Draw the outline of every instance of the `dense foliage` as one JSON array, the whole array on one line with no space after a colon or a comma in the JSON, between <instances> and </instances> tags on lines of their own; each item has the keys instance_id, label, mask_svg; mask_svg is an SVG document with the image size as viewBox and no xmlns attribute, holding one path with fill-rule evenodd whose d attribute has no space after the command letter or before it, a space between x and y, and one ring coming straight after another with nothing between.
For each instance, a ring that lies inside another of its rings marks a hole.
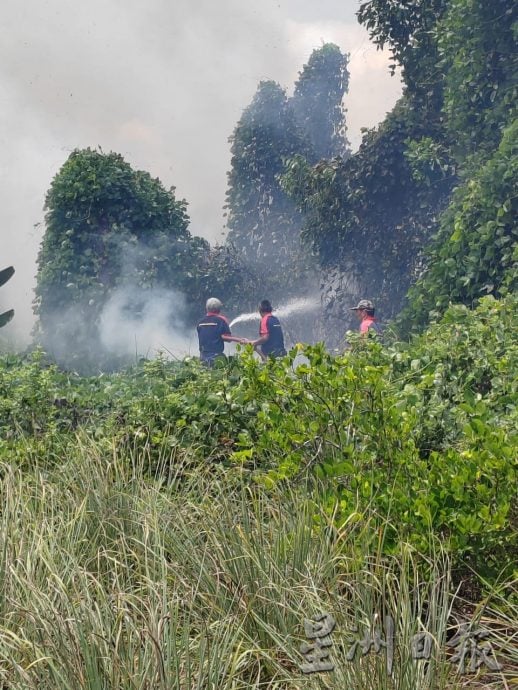
<instances>
[{"instance_id":1,"label":"dense foliage","mask_svg":"<svg viewBox=\"0 0 518 690\"><path fill-rule=\"evenodd\" d=\"M215 295L223 301L226 313L237 313L241 310L250 311L256 311L258 298L257 286L263 282L260 276L246 263L242 254L233 246L227 243L222 245L211 246L200 258L199 263L191 269L195 277L195 290L191 292L191 299L199 294L199 298L194 300L198 305L198 311L202 309L207 298Z\"/></svg>"},{"instance_id":2,"label":"dense foliage","mask_svg":"<svg viewBox=\"0 0 518 690\"><path fill-rule=\"evenodd\" d=\"M231 169L228 176L229 185L227 194L228 228L227 244L236 250L243 263L262 276L263 290L275 300L284 300L289 297L318 289L317 262L301 241L301 214L280 183L280 176L284 172L286 161L298 154L313 163L321 159L347 155L348 149L343 99L348 87L348 59L335 44L326 44L313 52L308 62L303 68L295 85L294 95L289 99L278 84L271 81L260 84L252 102L245 110L231 137L232 149Z\"/></svg>"},{"instance_id":3,"label":"dense foliage","mask_svg":"<svg viewBox=\"0 0 518 690\"><path fill-rule=\"evenodd\" d=\"M410 296L409 306L402 322L405 328L420 328L445 310L450 302L473 304L483 294L501 294L515 285L516 259L513 254L516 241L514 176L516 161L515 129L516 103L516 4L506 0L490 3L473 0L377 1L362 2L358 16L378 46L392 50L394 72L399 66L405 86L403 97L378 129L366 133L360 149L349 160L327 161L312 167L307 156L294 157L287 166L282 185L303 214L303 235L318 255L324 272L324 300L331 333L347 319L347 307L361 297L373 298L386 320L395 316L402 307L408 287L423 274Z\"/></svg>"},{"instance_id":4,"label":"dense foliage","mask_svg":"<svg viewBox=\"0 0 518 690\"><path fill-rule=\"evenodd\" d=\"M482 160L490 156L500 143L504 129L516 119L518 88L516 76L518 69L518 57L516 49L516 41L518 34L518 7L512 0L495 0L488 2L481 0L452 0L448 4L446 13L437 26L436 32L439 54L438 68L444 76L444 102L443 113L445 118L446 136L460 162L474 155L473 165L467 167L476 171Z\"/></svg>"},{"instance_id":5,"label":"dense foliage","mask_svg":"<svg viewBox=\"0 0 518 690\"><path fill-rule=\"evenodd\" d=\"M326 44L313 51L308 62L303 68L296 83L293 96L290 100L297 122L308 145L308 160L313 163L323 159L329 159L339 156L345 156L348 152L348 143L346 137L346 124L343 100L348 90L349 77L348 66L348 56L342 53L336 44Z\"/></svg>"},{"instance_id":6,"label":"dense foliage","mask_svg":"<svg viewBox=\"0 0 518 690\"><path fill-rule=\"evenodd\" d=\"M293 203L280 188L277 176L282 172L285 160L306 148L285 93L278 84L271 82L261 82L251 104L244 112L231 138L232 148L231 170L229 174L229 189L227 194L228 228L227 244L236 249L245 263L253 270L261 273L266 284L274 290L285 283L286 270L304 262L300 239L300 216ZM304 266L298 265L298 269L302 274Z\"/></svg>"},{"instance_id":7,"label":"dense foliage","mask_svg":"<svg viewBox=\"0 0 518 690\"><path fill-rule=\"evenodd\" d=\"M460 303L471 306L485 294L500 295L515 291L518 286L518 230L516 224L518 213L518 199L516 193L516 181L518 174L518 119L504 133L500 146L494 155L472 175L468 181L457 189L448 208L441 218L440 229L428 253L429 268L409 293L410 305L399 318L400 324L407 332L440 315L447 308L449 303Z\"/></svg>"},{"instance_id":8,"label":"dense foliage","mask_svg":"<svg viewBox=\"0 0 518 690\"><path fill-rule=\"evenodd\" d=\"M452 301L472 305L484 294L500 295L516 289L517 271L516 181L517 163L516 76L517 66L515 46L516 26L516 4L504 0L493 3L485 3L474 0L456 0L449 4L448 10L438 27L441 67L445 72L444 108L446 139L452 141L451 150L462 176L462 182L441 218L439 231L428 252L426 271L409 296L409 305L401 320L405 330L422 326L443 312Z\"/></svg>"},{"instance_id":9,"label":"dense foliage","mask_svg":"<svg viewBox=\"0 0 518 690\"><path fill-rule=\"evenodd\" d=\"M437 49L430 53L432 40L427 26L442 14L432 3L411 3L395 15L391 3L370 3L363 4L359 14L360 20L367 24L372 36L380 46L392 41L394 57L405 67L406 93L379 127L365 133L360 149L349 158L326 161L311 167L308 157L299 156L288 162L282 182L283 187L303 214L303 236L317 254L324 274L323 297L326 308L326 342L336 345L336 335L351 321L348 307L362 297L373 299L386 320L396 315L402 307L407 290L422 269L422 250L437 229L437 216L445 205L456 178L456 167L442 135L442 83L432 69ZM418 72L426 87L417 79Z\"/></svg>"},{"instance_id":10,"label":"dense foliage","mask_svg":"<svg viewBox=\"0 0 518 690\"><path fill-rule=\"evenodd\" d=\"M498 302L488 297L475 313L459 306L448 311L442 322L411 344L382 348L377 341L360 342L351 337L353 347L342 356L332 357L320 346L303 348L309 362L291 365L298 350L282 361L263 366L249 353L214 371L202 369L196 360L174 365L163 360L145 362L136 371L84 380L45 365L40 355L23 362L14 357L4 357L1 370L0 456L23 466L61 464L82 430L94 437L107 454L115 447L129 447L143 454L150 470L167 466L188 450L190 463L201 466L225 464L231 477L238 467L250 480L273 486L280 482L296 483L308 473L326 481L330 509L339 526L371 509L384 521L397 516L398 529L386 531L384 549L390 553L402 538L426 553L430 532L441 538L452 554L490 572L512 562L517 536L516 512L517 372L518 363L516 298Z\"/></svg>"},{"instance_id":11,"label":"dense foliage","mask_svg":"<svg viewBox=\"0 0 518 690\"><path fill-rule=\"evenodd\" d=\"M342 331L349 318L347 308L365 295L374 300L385 319L398 313L409 286L420 268L420 252L436 228L436 214L444 203L452 184L452 171L443 165L432 170L428 162L420 170L413 157L405 155L409 141L421 141L430 128L414 113L412 101L403 98L378 129L366 134L358 152L349 158L322 162L312 168L302 156L290 160L282 181L283 186L304 213L303 236L318 255L325 274L330 275L333 268L338 268L346 277L345 284L336 289L328 279L323 289L330 331ZM332 326L336 318L337 328Z\"/></svg>"},{"instance_id":12,"label":"dense foliage","mask_svg":"<svg viewBox=\"0 0 518 690\"><path fill-rule=\"evenodd\" d=\"M448 0L370 0L361 3L357 18L369 31L370 38L381 48L388 47L392 55L392 73L396 72L397 66L402 68L403 78L409 94L413 100L430 113L436 111L441 98L442 85L437 63L439 55L436 28L448 5Z\"/></svg>"},{"instance_id":13,"label":"dense foliage","mask_svg":"<svg viewBox=\"0 0 518 690\"><path fill-rule=\"evenodd\" d=\"M98 322L105 302L116 288L161 286L193 293L196 287L193 271L208 250L207 242L190 236L185 202L176 200L173 189L167 190L147 173L133 170L120 155L87 149L74 151L54 179L46 198L46 230L39 253L35 308L39 318L39 338L66 365L88 367L90 354L94 348L96 361L102 360L102 350L97 335Z\"/></svg>"}]
</instances>

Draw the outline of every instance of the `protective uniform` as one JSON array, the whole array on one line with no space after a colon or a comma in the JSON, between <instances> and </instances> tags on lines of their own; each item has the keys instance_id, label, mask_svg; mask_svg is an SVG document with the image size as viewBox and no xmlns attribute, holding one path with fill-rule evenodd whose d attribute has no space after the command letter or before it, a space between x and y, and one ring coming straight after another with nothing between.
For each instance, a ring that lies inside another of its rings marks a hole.
<instances>
[{"instance_id":1,"label":"protective uniform","mask_svg":"<svg viewBox=\"0 0 518 690\"><path fill-rule=\"evenodd\" d=\"M284 356L286 353L282 329L278 318L270 313L266 313L261 319L259 333L260 337L268 335L268 339L261 344L261 350L265 356L271 356L275 358Z\"/></svg>"},{"instance_id":2,"label":"protective uniform","mask_svg":"<svg viewBox=\"0 0 518 690\"><path fill-rule=\"evenodd\" d=\"M219 313L212 312L208 312L197 324L197 331L198 335L201 361L209 365L211 365L216 357L223 355L225 342L222 336L231 334L227 319Z\"/></svg>"}]
</instances>

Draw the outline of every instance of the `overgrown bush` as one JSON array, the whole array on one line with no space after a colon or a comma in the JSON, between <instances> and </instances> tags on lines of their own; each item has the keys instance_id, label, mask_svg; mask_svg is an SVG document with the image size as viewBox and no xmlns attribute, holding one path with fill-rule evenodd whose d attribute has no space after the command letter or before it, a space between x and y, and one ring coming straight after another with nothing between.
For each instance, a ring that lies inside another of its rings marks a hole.
<instances>
[{"instance_id":1,"label":"overgrown bush","mask_svg":"<svg viewBox=\"0 0 518 690\"><path fill-rule=\"evenodd\" d=\"M450 309L441 322L411 343L383 346L375 340L363 341L351 334L351 346L342 356L332 357L322 346L298 346L284 360L261 365L249 350L220 368L205 370L193 359L178 364L160 359L141 363L137 369L111 376L81 378L44 365L41 353L24 362L4 357L1 369L0 458L27 466L36 463L47 466L66 462L67 450L74 446L78 430L86 430L107 452L123 446L145 454L149 473L168 471L186 450L193 465L213 467L222 463L229 478L241 476L267 486L305 481L308 476L322 479L328 488L329 506L338 527L354 515L375 514L398 525L385 533L384 550L391 552L402 538L426 553L429 533L439 536L454 555L495 574L499 568L513 562L516 546L516 511L517 387L516 296L499 301L487 297L474 313L461 305ZM297 353L304 353L306 361L298 364Z\"/></svg>"}]
</instances>

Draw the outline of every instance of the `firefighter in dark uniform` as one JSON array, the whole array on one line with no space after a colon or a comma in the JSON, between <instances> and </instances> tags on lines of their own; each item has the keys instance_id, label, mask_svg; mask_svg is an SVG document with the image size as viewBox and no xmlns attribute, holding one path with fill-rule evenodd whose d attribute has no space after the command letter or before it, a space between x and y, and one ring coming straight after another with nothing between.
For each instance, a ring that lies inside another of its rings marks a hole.
<instances>
[{"instance_id":1,"label":"firefighter in dark uniform","mask_svg":"<svg viewBox=\"0 0 518 690\"><path fill-rule=\"evenodd\" d=\"M216 358L224 358L224 346L225 342L235 342L243 344L248 340L231 335L230 327L226 318L220 312L223 305L219 299L215 298L209 298L206 303L206 315L197 323L197 330L199 342L200 356L200 360L208 366L212 366Z\"/></svg>"},{"instance_id":2,"label":"firefighter in dark uniform","mask_svg":"<svg viewBox=\"0 0 518 690\"><path fill-rule=\"evenodd\" d=\"M269 357L277 358L286 355L282 328L277 317L272 314L272 308L271 304L267 299L260 302L259 311L261 318L259 333L259 338L251 342L252 344L264 362Z\"/></svg>"}]
</instances>

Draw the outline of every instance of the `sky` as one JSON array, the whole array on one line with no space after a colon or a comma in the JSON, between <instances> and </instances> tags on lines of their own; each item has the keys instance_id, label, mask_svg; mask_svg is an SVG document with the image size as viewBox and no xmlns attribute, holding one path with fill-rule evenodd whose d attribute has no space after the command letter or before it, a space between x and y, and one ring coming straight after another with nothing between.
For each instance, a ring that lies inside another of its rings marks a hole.
<instances>
[{"instance_id":1,"label":"sky","mask_svg":"<svg viewBox=\"0 0 518 690\"><path fill-rule=\"evenodd\" d=\"M223 211L230 154L228 139L261 80L274 79L290 92L299 72L314 48L331 41L350 54L350 89L346 99L348 136L354 151L361 141L361 128L376 126L392 107L402 91L400 81L388 73L388 53L377 51L355 17L359 0L129 0L0 0L0 233L2 250L0 268L13 264L17 273L0 291L0 312L15 306L16 317L1 335L23 341L28 339L33 320L32 306L37 254L44 230L44 197L53 178L74 148L96 147L121 153L131 165L161 179L166 187L175 186L177 196L188 200L191 232L221 243L225 234Z\"/></svg>"}]
</instances>

